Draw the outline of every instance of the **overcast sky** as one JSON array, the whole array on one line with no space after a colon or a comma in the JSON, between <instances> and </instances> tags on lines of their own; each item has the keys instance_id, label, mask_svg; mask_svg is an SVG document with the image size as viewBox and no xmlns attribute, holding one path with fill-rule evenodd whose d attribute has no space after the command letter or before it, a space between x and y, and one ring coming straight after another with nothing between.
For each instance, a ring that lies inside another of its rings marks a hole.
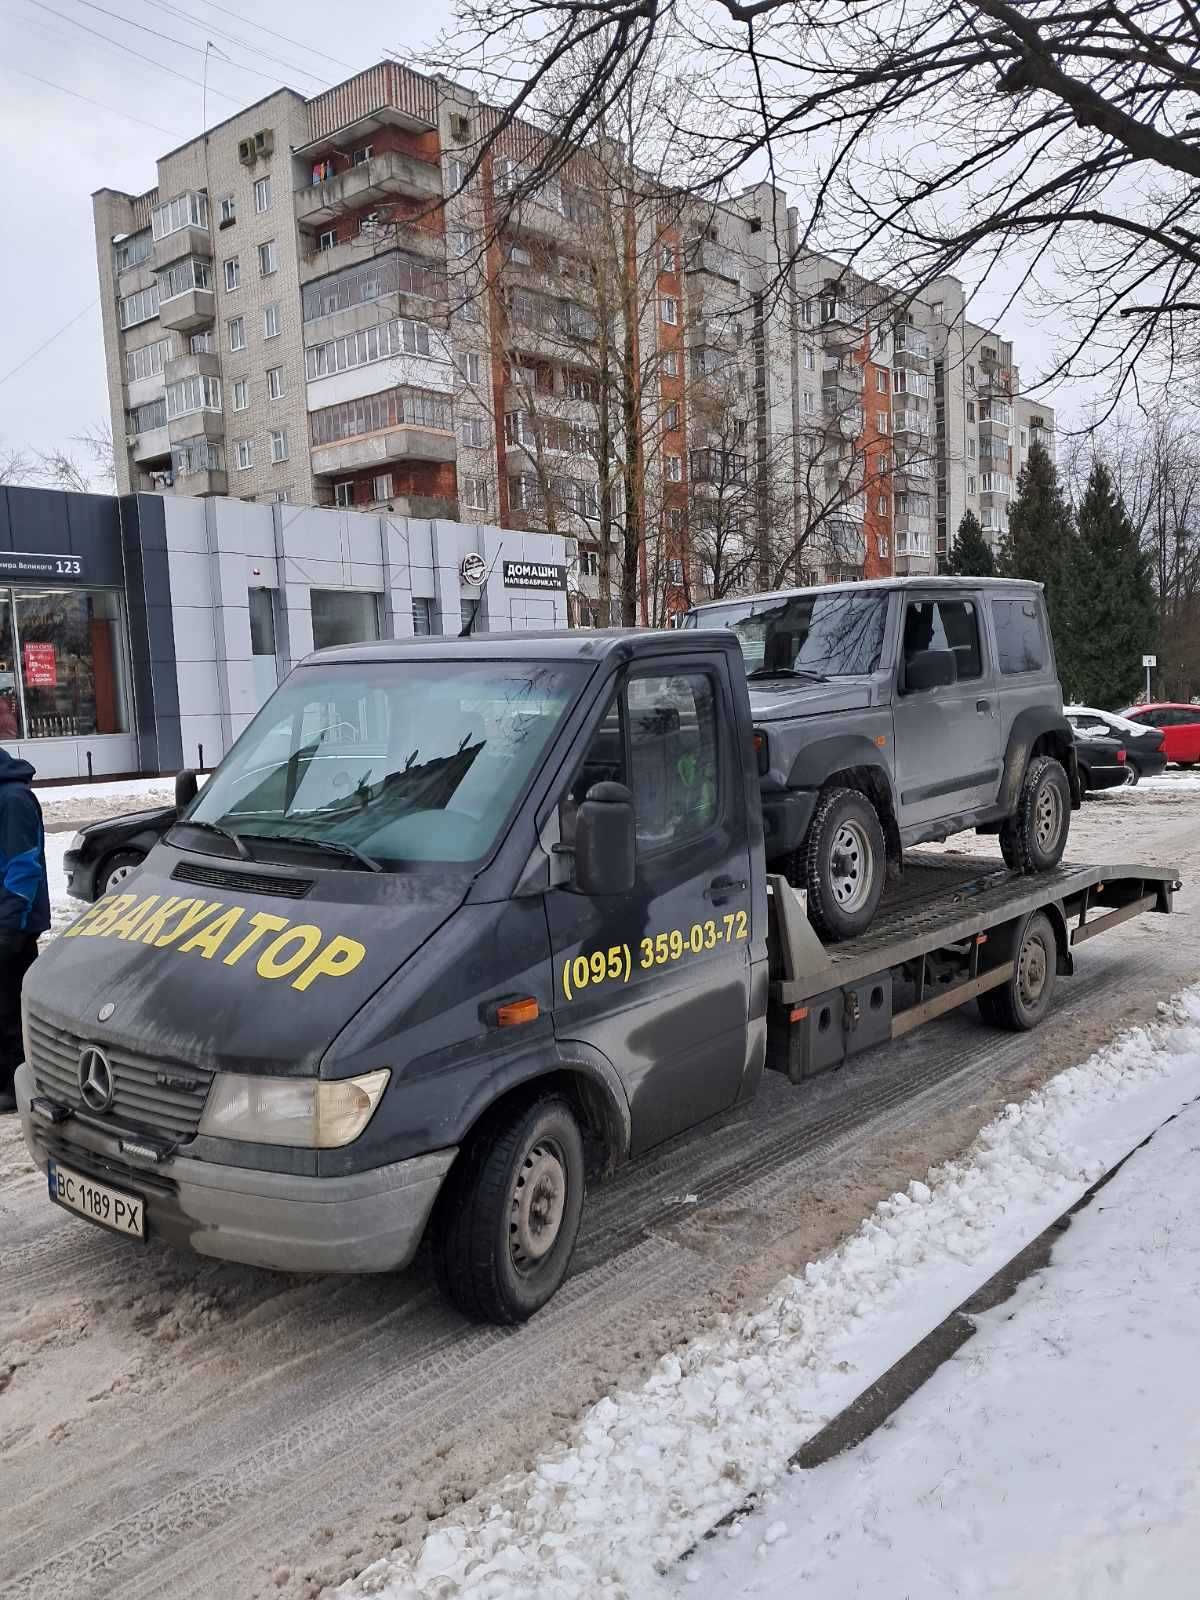
<instances>
[{"instance_id":1,"label":"overcast sky","mask_svg":"<svg viewBox=\"0 0 1200 1600\"><path fill-rule=\"evenodd\" d=\"M320 4L313 0L262 0L253 8L222 0L219 7L198 0L11 0L6 10L8 46L0 70L0 122L7 131L9 208L19 224L0 260L0 283L7 312L0 338L0 450L58 447L108 417L90 195L101 186L142 193L156 182L155 158L202 131L205 43L209 40L230 59L208 54L208 121L210 125L284 84L311 95L382 58L388 50L413 55L432 44L439 28L451 20L451 0L409 0L395 8ZM1018 312L1003 317L1004 330L1017 340L1027 376L1036 369L1039 334Z\"/></svg>"}]
</instances>

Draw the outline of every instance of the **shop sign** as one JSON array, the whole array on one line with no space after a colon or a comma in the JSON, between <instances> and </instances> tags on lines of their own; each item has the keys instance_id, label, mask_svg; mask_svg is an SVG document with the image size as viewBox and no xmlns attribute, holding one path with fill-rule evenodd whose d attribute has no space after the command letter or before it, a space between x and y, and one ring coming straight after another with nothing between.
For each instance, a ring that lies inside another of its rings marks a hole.
<instances>
[{"instance_id":1,"label":"shop sign","mask_svg":"<svg viewBox=\"0 0 1200 1600\"><path fill-rule=\"evenodd\" d=\"M465 556L460 566L460 578L463 584L469 586L480 586L485 582L488 575L487 565L482 555L473 552Z\"/></svg>"},{"instance_id":2,"label":"shop sign","mask_svg":"<svg viewBox=\"0 0 1200 1600\"><path fill-rule=\"evenodd\" d=\"M567 566L556 564L506 560L503 564L503 583L506 588L532 589L565 592L567 588Z\"/></svg>"},{"instance_id":3,"label":"shop sign","mask_svg":"<svg viewBox=\"0 0 1200 1600\"><path fill-rule=\"evenodd\" d=\"M31 580L51 578L58 579L78 579L84 576L82 558L74 555L0 550L0 578Z\"/></svg>"},{"instance_id":4,"label":"shop sign","mask_svg":"<svg viewBox=\"0 0 1200 1600\"><path fill-rule=\"evenodd\" d=\"M55 647L52 643L36 642L28 642L23 645L25 677L26 688L52 688L57 686L57 667Z\"/></svg>"}]
</instances>

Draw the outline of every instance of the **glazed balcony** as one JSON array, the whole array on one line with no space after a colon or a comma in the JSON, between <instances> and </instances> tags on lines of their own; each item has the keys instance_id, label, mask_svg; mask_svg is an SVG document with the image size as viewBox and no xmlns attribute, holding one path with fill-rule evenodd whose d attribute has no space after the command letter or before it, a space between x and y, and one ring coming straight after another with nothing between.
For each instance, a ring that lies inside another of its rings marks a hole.
<instances>
[{"instance_id":1,"label":"glazed balcony","mask_svg":"<svg viewBox=\"0 0 1200 1600\"><path fill-rule=\"evenodd\" d=\"M429 202L439 201L444 193L440 166L394 151L385 151L330 177L295 191L294 202L296 221L302 229L321 229L347 213L387 201L398 196Z\"/></svg>"}]
</instances>

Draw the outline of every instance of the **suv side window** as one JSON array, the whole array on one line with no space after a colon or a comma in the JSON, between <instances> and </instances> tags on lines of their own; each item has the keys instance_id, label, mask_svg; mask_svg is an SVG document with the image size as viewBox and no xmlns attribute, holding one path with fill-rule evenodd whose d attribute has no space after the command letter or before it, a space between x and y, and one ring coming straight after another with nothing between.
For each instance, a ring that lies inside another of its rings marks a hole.
<instances>
[{"instance_id":1,"label":"suv side window","mask_svg":"<svg viewBox=\"0 0 1200 1600\"><path fill-rule=\"evenodd\" d=\"M1035 598L993 599L991 603L996 638L999 669L1002 675L1014 675L1043 669L1048 659L1039 603Z\"/></svg>"},{"instance_id":2,"label":"suv side window","mask_svg":"<svg viewBox=\"0 0 1200 1600\"><path fill-rule=\"evenodd\" d=\"M586 752L560 808L564 844L572 842L577 811L593 784L611 780L627 785L633 793L639 856L667 846L674 847L708 831L718 819L720 790L719 745L715 683L704 671L634 676L613 699Z\"/></svg>"},{"instance_id":3,"label":"suv side window","mask_svg":"<svg viewBox=\"0 0 1200 1600\"><path fill-rule=\"evenodd\" d=\"M958 599L909 601L906 609L903 646L906 668L914 655L925 650L952 650L956 657L958 682L981 677L983 672L978 613L973 601Z\"/></svg>"}]
</instances>

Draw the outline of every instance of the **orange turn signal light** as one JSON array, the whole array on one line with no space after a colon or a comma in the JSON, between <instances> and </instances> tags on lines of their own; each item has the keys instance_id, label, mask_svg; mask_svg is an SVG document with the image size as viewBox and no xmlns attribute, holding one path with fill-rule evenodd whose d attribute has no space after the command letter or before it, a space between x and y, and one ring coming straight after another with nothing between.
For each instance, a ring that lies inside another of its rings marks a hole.
<instances>
[{"instance_id":1,"label":"orange turn signal light","mask_svg":"<svg viewBox=\"0 0 1200 1600\"><path fill-rule=\"evenodd\" d=\"M496 1009L496 1021L498 1026L510 1026L526 1024L536 1020L540 1014L538 1000L533 997L524 997L499 1004Z\"/></svg>"}]
</instances>

